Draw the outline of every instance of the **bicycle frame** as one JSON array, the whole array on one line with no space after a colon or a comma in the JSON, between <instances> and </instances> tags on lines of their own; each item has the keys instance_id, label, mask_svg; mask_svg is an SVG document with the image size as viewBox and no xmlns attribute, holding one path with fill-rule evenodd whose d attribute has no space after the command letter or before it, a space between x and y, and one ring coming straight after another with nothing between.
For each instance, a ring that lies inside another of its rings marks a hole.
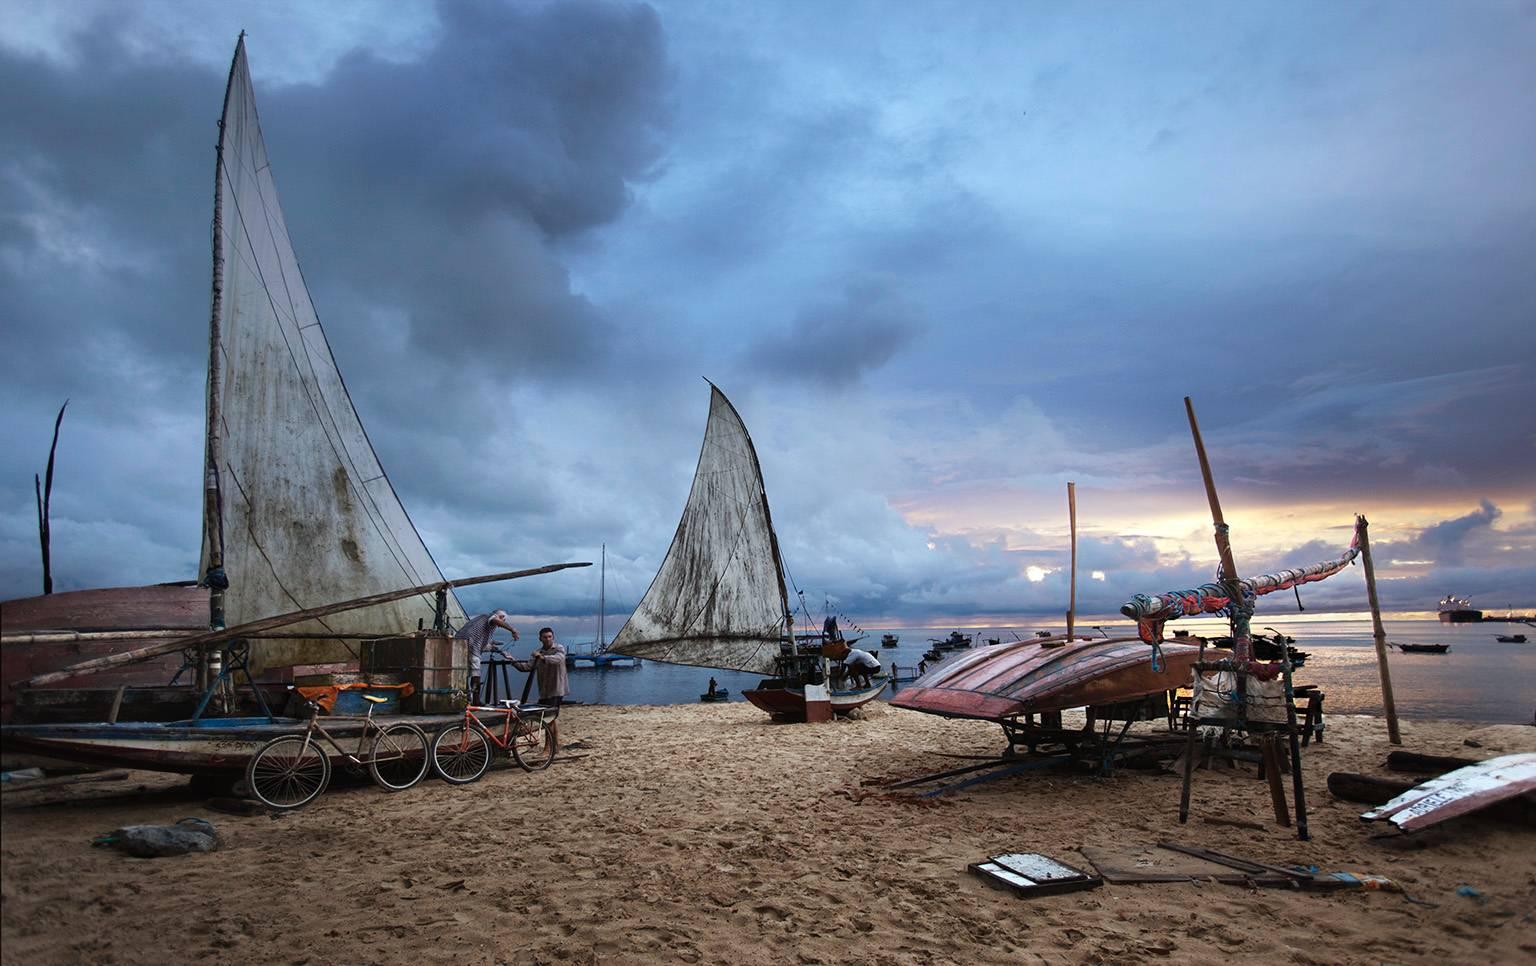
<instances>
[{"instance_id":1,"label":"bicycle frame","mask_svg":"<svg viewBox=\"0 0 1536 966\"><path fill-rule=\"evenodd\" d=\"M313 744L318 746L318 741L311 741L317 732L328 743L335 753L343 757L348 765L356 767L366 766L367 762L364 756L365 743L371 735L384 731L373 719L373 706L369 706L363 718L365 725L358 737L356 753L347 750L330 734L320 722L320 707L313 702L308 702L311 706L311 713L304 744L306 750ZM358 716L340 716L344 719L356 720Z\"/></svg>"},{"instance_id":2,"label":"bicycle frame","mask_svg":"<svg viewBox=\"0 0 1536 966\"><path fill-rule=\"evenodd\" d=\"M465 727L477 726L486 737L504 751L508 750L515 738L533 734L536 727L542 728L545 721L545 712L542 710L535 714L524 715L522 709L471 705L465 708ZM477 710L501 715L503 719L499 735L475 714ZM512 725L515 721L517 725L515 732Z\"/></svg>"}]
</instances>

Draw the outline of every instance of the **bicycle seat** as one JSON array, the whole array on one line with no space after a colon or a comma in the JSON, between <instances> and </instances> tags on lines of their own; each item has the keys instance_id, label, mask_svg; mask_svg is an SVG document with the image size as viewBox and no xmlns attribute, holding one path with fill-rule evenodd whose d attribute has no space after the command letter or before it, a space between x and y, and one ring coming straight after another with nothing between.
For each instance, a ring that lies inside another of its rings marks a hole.
<instances>
[{"instance_id":1,"label":"bicycle seat","mask_svg":"<svg viewBox=\"0 0 1536 966\"><path fill-rule=\"evenodd\" d=\"M388 699L387 698L370 695L363 695L364 700L376 704L387 703Z\"/></svg>"}]
</instances>

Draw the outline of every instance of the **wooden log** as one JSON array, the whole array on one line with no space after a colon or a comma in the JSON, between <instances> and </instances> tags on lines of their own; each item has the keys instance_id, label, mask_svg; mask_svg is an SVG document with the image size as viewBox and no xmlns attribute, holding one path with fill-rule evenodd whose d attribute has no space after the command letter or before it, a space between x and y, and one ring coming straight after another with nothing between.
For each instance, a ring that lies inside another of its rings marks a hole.
<instances>
[{"instance_id":1,"label":"wooden log","mask_svg":"<svg viewBox=\"0 0 1536 966\"><path fill-rule=\"evenodd\" d=\"M45 788L51 788L74 784L92 782L115 781L125 779L130 775L126 770L103 772L90 772L82 774L45 778L19 782L7 782L0 786L0 790L8 792Z\"/></svg>"},{"instance_id":2,"label":"wooden log","mask_svg":"<svg viewBox=\"0 0 1536 966\"><path fill-rule=\"evenodd\" d=\"M1352 773L1335 772L1328 775L1327 786L1329 791L1335 798L1372 805L1381 805L1416 786L1419 782L1374 777Z\"/></svg>"},{"instance_id":3,"label":"wooden log","mask_svg":"<svg viewBox=\"0 0 1536 966\"><path fill-rule=\"evenodd\" d=\"M574 562L548 565L525 570L446 581L383 593L275 616L209 633L94 659L18 682L15 686L40 686L84 673L132 663L181 649L202 646L245 637L308 620L446 589L550 573L569 568L590 566L590 562Z\"/></svg>"},{"instance_id":4,"label":"wooden log","mask_svg":"<svg viewBox=\"0 0 1536 966\"><path fill-rule=\"evenodd\" d=\"M1393 751L1388 754L1386 764L1389 769L1397 771L1440 774L1478 763L1477 760L1451 756L1441 756L1420 754L1407 751Z\"/></svg>"}]
</instances>

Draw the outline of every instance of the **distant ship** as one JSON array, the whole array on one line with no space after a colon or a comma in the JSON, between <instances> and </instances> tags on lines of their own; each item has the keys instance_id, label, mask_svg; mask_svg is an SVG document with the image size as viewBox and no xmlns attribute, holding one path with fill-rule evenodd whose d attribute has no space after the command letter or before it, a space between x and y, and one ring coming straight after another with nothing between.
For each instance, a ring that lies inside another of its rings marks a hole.
<instances>
[{"instance_id":1,"label":"distant ship","mask_svg":"<svg viewBox=\"0 0 1536 966\"><path fill-rule=\"evenodd\" d=\"M1483 619L1483 612L1473 609L1469 599L1449 595L1439 602L1439 621L1447 623L1456 623L1479 622Z\"/></svg>"}]
</instances>

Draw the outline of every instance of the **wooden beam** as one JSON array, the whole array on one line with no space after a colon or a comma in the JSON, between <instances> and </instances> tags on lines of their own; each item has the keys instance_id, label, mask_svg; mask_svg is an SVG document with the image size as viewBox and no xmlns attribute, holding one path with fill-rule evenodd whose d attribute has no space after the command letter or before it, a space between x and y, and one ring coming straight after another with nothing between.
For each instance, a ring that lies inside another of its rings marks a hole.
<instances>
[{"instance_id":1,"label":"wooden beam","mask_svg":"<svg viewBox=\"0 0 1536 966\"><path fill-rule=\"evenodd\" d=\"M1360 539L1360 547L1373 623L1374 645L1376 653L1384 710L1386 716L1390 743L1394 745L1402 744L1391 681L1386 638L1381 616L1368 535L1368 523L1364 515L1358 515L1358 531Z\"/></svg>"},{"instance_id":2,"label":"wooden beam","mask_svg":"<svg viewBox=\"0 0 1536 966\"><path fill-rule=\"evenodd\" d=\"M530 569L440 582L383 593L275 616L208 633L94 659L18 682L15 686L40 686L86 673L137 662L181 649L202 646L252 636L303 621L447 589L551 573L570 568L590 566L590 562L573 562L548 565Z\"/></svg>"}]
</instances>

